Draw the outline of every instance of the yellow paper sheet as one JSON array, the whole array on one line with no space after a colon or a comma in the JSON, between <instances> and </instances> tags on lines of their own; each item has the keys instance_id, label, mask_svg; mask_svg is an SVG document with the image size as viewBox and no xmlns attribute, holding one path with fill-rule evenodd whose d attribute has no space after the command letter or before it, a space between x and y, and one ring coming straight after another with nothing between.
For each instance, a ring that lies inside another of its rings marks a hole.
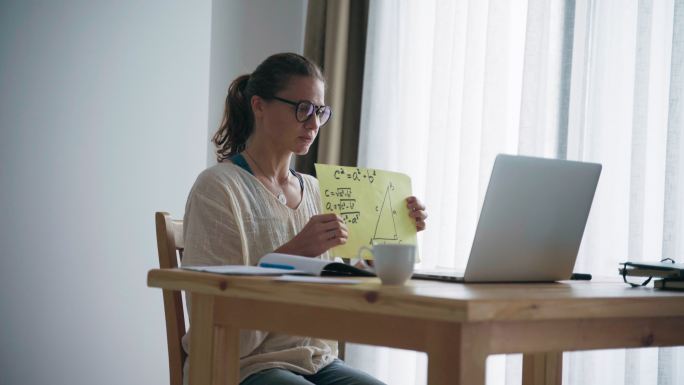
<instances>
[{"instance_id":1,"label":"yellow paper sheet","mask_svg":"<svg viewBox=\"0 0 684 385\"><path fill-rule=\"evenodd\" d=\"M410 218L406 200L411 194L411 182L409 177L404 174L374 169L357 168L320 164L314 164L319 182L323 212L339 214L344 220L350 233L347 244L333 248L332 252L334 256L345 258L359 258L359 247L385 243L400 244L416 244L416 229L414 220ZM369 253L365 252L360 256L366 259L373 259Z\"/></svg>"}]
</instances>

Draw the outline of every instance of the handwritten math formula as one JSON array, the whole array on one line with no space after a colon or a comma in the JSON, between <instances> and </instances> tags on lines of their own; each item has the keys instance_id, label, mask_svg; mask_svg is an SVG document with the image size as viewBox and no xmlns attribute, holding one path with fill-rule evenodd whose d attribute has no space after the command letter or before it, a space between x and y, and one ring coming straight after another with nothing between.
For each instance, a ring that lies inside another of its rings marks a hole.
<instances>
[{"instance_id":1,"label":"handwritten math formula","mask_svg":"<svg viewBox=\"0 0 684 385\"><path fill-rule=\"evenodd\" d=\"M377 171L373 169L347 168L339 167L333 170L333 179L351 187L339 187L334 190L323 190L323 196L329 199L325 204L325 210L329 212L337 212L343 219L346 223L357 224L361 218L362 213L356 209L357 205L357 200L354 193L353 182L373 184L377 176Z\"/></svg>"},{"instance_id":2,"label":"handwritten math formula","mask_svg":"<svg viewBox=\"0 0 684 385\"><path fill-rule=\"evenodd\" d=\"M373 169L315 164L320 187L323 211L336 213L343 219L349 231L349 238L347 244L334 248L335 255L347 258L355 258L360 246L382 243L415 243L415 226L411 223L404 199L410 195L410 179L403 174Z\"/></svg>"},{"instance_id":3,"label":"handwritten math formula","mask_svg":"<svg viewBox=\"0 0 684 385\"><path fill-rule=\"evenodd\" d=\"M334 171L333 175L335 179L340 180L344 180L345 178L348 180L360 182L363 180L367 180L371 185L375 180L377 174L377 170L371 169L361 169L357 168L351 170L340 167Z\"/></svg>"}]
</instances>

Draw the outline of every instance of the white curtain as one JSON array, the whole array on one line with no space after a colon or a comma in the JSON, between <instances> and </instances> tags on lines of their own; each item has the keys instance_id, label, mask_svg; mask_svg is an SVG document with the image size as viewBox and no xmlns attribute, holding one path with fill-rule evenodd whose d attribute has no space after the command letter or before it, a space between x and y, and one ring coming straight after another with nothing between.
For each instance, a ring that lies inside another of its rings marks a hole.
<instances>
[{"instance_id":1,"label":"white curtain","mask_svg":"<svg viewBox=\"0 0 684 385\"><path fill-rule=\"evenodd\" d=\"M397 170L411 175L414 193L426 202L430 214L427 231L419 236L422 268L438 266L465 269L479 212L495 155L499 152L600 162L604 166L575 270L599 276L616 276L618 262L629 260L658 260L667 256L684 263L684 0L435 0L395 1L373 0L370 8L359 156L359 166ZM684 348L657 348L565 353L563 384L684 384ZM426 384L426 355L389 349L350 345L347 360L393 385ZM520 384L521 355L491 356L487 370L487 384Z\"/></svg>"}]
</instances>

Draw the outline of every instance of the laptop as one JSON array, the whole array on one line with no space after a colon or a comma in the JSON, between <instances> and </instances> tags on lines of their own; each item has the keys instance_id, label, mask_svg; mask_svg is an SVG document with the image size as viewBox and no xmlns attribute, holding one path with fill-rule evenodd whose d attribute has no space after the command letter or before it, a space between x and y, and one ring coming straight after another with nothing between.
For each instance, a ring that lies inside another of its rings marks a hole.
<instances>
[{"instance_id":1,"label":"laptop","mask_svg":"<svg viewBox=\"0 0 684 385\"><path fill-rule=\"evenodd\" d=\"M572 161L500 154L495 160L465 272L442 270L416 270L412 278L452 281L457 282L548 282L570 279L602 168L600 164Z\"/></svg>"}]
</instances>

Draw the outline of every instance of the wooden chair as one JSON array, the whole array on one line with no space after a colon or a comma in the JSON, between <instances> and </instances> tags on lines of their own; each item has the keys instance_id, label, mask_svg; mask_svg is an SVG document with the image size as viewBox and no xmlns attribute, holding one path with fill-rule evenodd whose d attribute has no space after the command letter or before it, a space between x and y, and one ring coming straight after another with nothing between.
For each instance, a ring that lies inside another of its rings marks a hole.
<instances>
[{"instance_id":1,"label":"wooden chair","mask_svg":"<svg viewBox=\"0 0 684 385\"><path fill-rule=\"evenodd\" d=\"M163 290L164 305L169 359L170 385L182 385L183 379L183 365L187 355L182 347L181 340L186 333L183 303L181 292L172 290ZM177 268L182 257L183 247L183 220L173 220L168 212L155 212L157 244L160 268ZM344 361L346 347L344 341L338 341L338 357Z\"/></svg>"},{"instance_id":2,"label":"wooden chair","mask_svg":"<svg viewBox=\"0 0 684 385\"><path fill-rule=\"evenodd\" d=\"M165 315L170 379L170 385L183 385L183 366L186 354L182 347L181 340L186 333L183 301L181 291L163 290L164 310ZM156 212L155 215L157 244L160 268L177 268L183 252L183 221L175 220L166 212Z\"/></svg>"}]
</instances>

